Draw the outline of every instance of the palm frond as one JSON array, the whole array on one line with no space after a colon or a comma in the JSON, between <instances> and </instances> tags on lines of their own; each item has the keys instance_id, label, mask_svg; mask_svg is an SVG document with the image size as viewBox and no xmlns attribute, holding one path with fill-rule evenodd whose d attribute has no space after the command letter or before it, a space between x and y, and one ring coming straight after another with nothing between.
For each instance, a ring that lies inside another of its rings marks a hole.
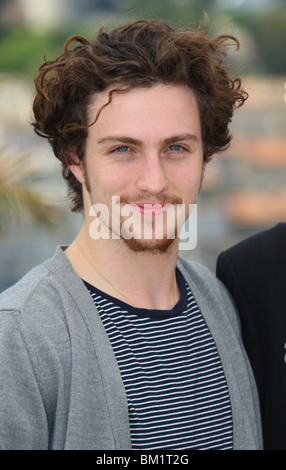
<instances>
[{"instance_id":1,"label":"palm frond","mask_svg":"<svg viewBox=\"0 0 286 470\"><path fill-rule=\"evenodd\" d=\"M40 183L44 186L45 178L45 174L35 163L28 153L14 155L9 151L2 148L0 151L0 235L8 233L13 227L17 227L24 223L39 223L51 227L59 220L63 213L63 209L60 207L57 196L53 193L39 189Z\"/></svg>"}]
</instances>

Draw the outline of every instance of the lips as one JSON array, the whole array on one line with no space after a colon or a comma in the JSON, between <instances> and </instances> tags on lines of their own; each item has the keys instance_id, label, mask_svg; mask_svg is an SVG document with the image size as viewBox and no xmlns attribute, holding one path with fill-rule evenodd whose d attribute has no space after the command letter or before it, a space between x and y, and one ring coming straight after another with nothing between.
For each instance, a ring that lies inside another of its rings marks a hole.
<instances>
[{"instance_id":1,"label":"lips","mask_svg":"<svg viewBox=\"0 0 286 470\"><path fill-rule=\"evenodd\" d=\"M145 201L144 202L132 203L129 204L132 209L137 212L139 212L144 215L159 215L165 212L169 209L172 204L168 203L167 203Z\"/></svg>"}]
</instances>

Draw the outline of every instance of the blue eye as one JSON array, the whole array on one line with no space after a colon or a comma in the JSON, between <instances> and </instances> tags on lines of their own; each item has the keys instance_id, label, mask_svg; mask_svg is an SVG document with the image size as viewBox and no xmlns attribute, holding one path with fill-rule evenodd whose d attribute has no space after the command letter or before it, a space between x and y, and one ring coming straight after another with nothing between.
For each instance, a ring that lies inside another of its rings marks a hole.
<instances>
[{"instance_id":1,"label":"blue eye","mask_svg":"<svg viewBox=\"0 0 286 470\"><path fill-rule=\"evenodd\" d=\"M175 144L173 145L172 145L168 148L172 151L178 152L182 149L181 145Z\"/></svg>"},{"instance_id":2,"label":"blue eye","mask_svg":"<svg viewBox=\"0 0 286 470\"><path fill-rule=\"evenodd\" d=\"M116 148L116 152L122 153L130 151L130 147L123 145L121 146Z\"/></svg>"}]
</instances>

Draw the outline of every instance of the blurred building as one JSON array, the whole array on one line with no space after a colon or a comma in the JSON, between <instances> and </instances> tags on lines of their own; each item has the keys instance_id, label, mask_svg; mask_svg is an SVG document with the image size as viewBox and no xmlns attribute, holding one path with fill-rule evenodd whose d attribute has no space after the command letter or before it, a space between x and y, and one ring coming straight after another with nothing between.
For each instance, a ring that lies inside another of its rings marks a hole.
<instances>
[{"instance_id":1,"label":"blurred building","mask_svg":"<svg viewBox=\"0 0 286 470\"><path fill-rule=\"evenodd\" d=\"M2 21L7 24L12 26L25 25L32 28L39 29L39 30L58 26L67 15L68 0L43 0L39 1L35 0L10 0L3 3L1 15Z\"/></svg>"},{"instance_id":2,"label":"blurred building","mask_svg":"<svg viewBox=\"0 0 286 470\"><path fill-rule=\"evenodd\" d=\"M120 0L120 2L113 0L10 0L3 3L2 10L2 19L6 24L15 25L23 24L33 29L37 30L55 28L62 24L89 17L90 15L103 14L108 15L127 6L127 0Z\"/></svg>"}]
</instances>

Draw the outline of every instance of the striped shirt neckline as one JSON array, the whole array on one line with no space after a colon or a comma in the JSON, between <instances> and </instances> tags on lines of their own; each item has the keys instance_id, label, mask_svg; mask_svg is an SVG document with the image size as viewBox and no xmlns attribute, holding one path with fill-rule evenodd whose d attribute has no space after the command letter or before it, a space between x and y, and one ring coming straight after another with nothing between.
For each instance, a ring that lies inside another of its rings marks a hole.
<instances>
[{"instance_id":1,"label":"striped shirt neckline","mask_svg":"<svg viewBox=\"0 0 286 470\"><path fill-rule=\"evenodd\" d=\"M217 348L190 288L185 281L181 273L177 270L177 277L181 292L181 298L172 310L152 310L135 308L102 292L84 281L94 301L114 351L125 388L128 405L131 440L133 449L172 449L177 450L190 449L233 449L233 431L232 414L228 388Z\"/></svg>"}]
</instances>

